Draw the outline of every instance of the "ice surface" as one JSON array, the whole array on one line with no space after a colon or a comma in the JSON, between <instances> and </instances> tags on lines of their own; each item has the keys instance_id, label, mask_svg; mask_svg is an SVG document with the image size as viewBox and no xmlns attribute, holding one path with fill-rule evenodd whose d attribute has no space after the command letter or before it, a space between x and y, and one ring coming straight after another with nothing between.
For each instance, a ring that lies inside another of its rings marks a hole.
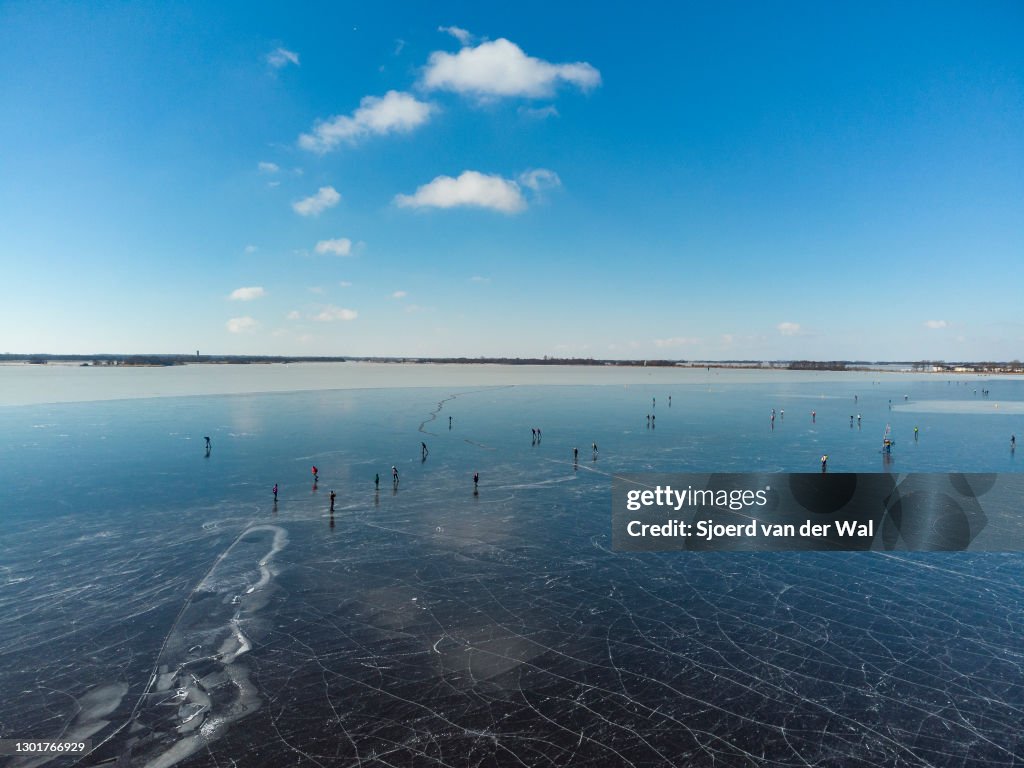
<instances>
[{"instance_id":1,"label":"ice surface","mask_svg":"<svg viewBox=\"0 0 1024 768\"><path fill-rule=\"evenodd\" d=\"M79 763L145 766L414 765L776 765L1010 766L1024 763L1024 556L976 554L785 553L623 554L610 549L610 476L621 471L806 471L826 449L837 464L856 471L1018 471L1007 441L1014 421L964 413L901 414L904 388L846 381L682 387L536 387L346 391L21 407L0 410L4 528L0 547L0 734L4 738L91 738L97 749ZM945 382L923 381L910 387L911 400L950 399ZM898 439L891 465L884 465L878 448L887 421ZM998 396L1020 401L1023 383L1009 382ZM850 411L863 415L861 430L848 425ZM645 426L655 395L657 427ZM204 456L202 435L213 437L212 455ZM772 407L788 411L770 429ZM339 495L333 516L326 498L332 489ZM44 764L10 757L9 766Z\"/></svg>"}]
</instances>

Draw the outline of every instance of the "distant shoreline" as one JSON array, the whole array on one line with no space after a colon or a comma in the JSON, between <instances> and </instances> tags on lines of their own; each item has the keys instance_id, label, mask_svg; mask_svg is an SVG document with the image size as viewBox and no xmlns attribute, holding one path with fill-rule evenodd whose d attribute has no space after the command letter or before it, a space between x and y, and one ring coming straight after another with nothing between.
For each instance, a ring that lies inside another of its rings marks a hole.
<instances>
[{"instance_id":1,"label":"distant shoreline","mask_svg":"<svg viewBox=\"0 0 1024 768\"><path fill-rule=\"evenodd\" d=\"M163 367L185 365L250 365L304 363L362 363L407 364L561 366L714 368L727 369L826 371L865 371L902 369L915 372L948 374L959 373L1024 374L1024 364L1017 360L1006 362L984 361L901 361L719 360L715 361L648 359L632 359L628 360L583 358L431 357L398 356L376 357L350 356L286 356L121 354L74 355L52 354L9 354L0 354L0 364L44 365L49 364L76 364L82 367Z\"/></svg>"}]
</instances>

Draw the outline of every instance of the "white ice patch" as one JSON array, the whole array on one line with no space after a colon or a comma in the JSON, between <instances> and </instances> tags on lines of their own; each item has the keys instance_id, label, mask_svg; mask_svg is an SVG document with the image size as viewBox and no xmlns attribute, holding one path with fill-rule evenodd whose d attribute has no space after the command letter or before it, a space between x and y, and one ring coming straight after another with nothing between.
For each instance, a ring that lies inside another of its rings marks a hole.
<instances>
[{"instance_id":1,"label":"white ice patch","mask_svg":"<svg viewBox=\"0 0 1024 768\"><path fill-rule=\"evenodd\" d=\"M916 401L893 404L893 411L916 413L961 414L965 415L982 414L1007 415L1019 415L1024 414L1024 402L1014 401L993 401L979 397L977 401L947 400Z\"/></svg>"}]
</instances>

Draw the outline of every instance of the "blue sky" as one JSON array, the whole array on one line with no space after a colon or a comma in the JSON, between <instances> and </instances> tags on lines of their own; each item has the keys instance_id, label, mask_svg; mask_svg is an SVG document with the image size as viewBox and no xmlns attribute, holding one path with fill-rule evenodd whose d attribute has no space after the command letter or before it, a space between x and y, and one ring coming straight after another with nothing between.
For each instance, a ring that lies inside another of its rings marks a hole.
<instances>
[{"instance_id":1,"label":"blue sky","mask_svg":"<svg viewBox=\"0 0 1024 768\"><path fill-rule=\"evenodd\" d=\"M517 4L337 3L316 4L0 2L0 267L0 352L111 352L449 356L542 356L711 359L1024 359L1024 45L1024 7L1019 3L822 4Z\"/></svg>"}]
</instances>

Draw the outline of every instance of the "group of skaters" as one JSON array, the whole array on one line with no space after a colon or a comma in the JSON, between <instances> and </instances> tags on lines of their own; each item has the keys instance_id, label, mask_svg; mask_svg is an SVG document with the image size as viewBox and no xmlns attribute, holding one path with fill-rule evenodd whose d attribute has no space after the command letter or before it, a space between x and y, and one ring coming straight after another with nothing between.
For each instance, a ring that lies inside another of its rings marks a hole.
<instances>
[{"instance_id":1,"label":"group of skaters","mask_svg":"<svg viewBox=\"0 0 1024 768\"><path fill-rule=\"evenodd\" d=\"M400 478L397 466L392 465L392 489L398 489L400 482ZM533 445L538 444L542 438L542 432L541 428L533 427L531 431ZM319 480L319 468L313 464L311 471L313 478L313 489L316 490ZM421 461L425 462L429 454L429 450L425 442L421 442ZM479 471L474 471L473 476L474 495L478 495L479 477ZM330 493L330 512L334 512L336 500L336 492L332 489ZM578 466L579 451L578 447L573 447L573 461L574 467ZM599 451L596 441L591 445L593 461L597 459ZM655 427L655 418L654 414L647 414L648 427ZM375 491L379 492L380 486L380 476L377 472L374 479ZM278 498L279 486L275 483L272 490L275 504ZM209 455L210 447L210 440L207 436L207 455ZM452 417L448 416L449 429L452 429ZM656 398L652 397L652 408L656 407ZM672 398L669 394L668 399L669 408L672 404Z\"/></svg>"},{"instance_id":2,"label":"group of skaters","mask_svg":"<svg viewBox=\"0 0 1024 768\"><path fill-rule=\"evenodd\" d=\"M397 490L400 483L400 476L396 465L392 465L391 469L393 489ZM313 476L313 490L317 489L319 478L319 468L313 464L310 471ZM479 495L479 484L480 476L478 471L474 471L473 480L474 496ZM332 489L330 493L330 513L334 513L336 501L336 492ZM429 454L429 450L425 442L421 442L421 460L425 461ZM541 430L537 428L531 428L534 445L541 439ZM599 451L596 440L592 444L592 457L596 461ZM379 493L380 485L380 474L376 472L374 480L375 491ZM279 487L276 482L272 489L275 506L278 499ZM573 459L574 467L578 464L579 448L573 447Z\"/></svg>"},{"instance_id":3,"label":"group of skaters","mask_svg":"<svg viewBox=\"0 0 1024 768\"><path fill-rule=\"evenodd\" d=\"M883 440L882 452L888 457L892 453L892 449L895 443L889 436L887 427L886 434ZM862 424L862 417L859 413L855 416L850 414L850 427L853 428L855 418L857 427L860 428ZM820 460L822 473L827 471L828 454L823 454ZM1015 454L1016 438L1015 434L1011 434L1010 443L1010 450L1011 454ZM914 441L919 443L919 427L915 425L913 431ZM816 423L816 411L812 409L811 414L812 423ZM772 424L774 428L775 410L772 408L771 417ZM858 397L855 393L853 402L858 403ZM905 394L904 398L905 402L909 400L909 394ZM892 406L891 398L888 402L889 409L891 410ZM983 390L984 395L988 394L988 390ZM784 414L784 410L780 413Z\"/></svg>"},{"instance_id":4,"label":"group of skaters","mask_svg":"<svg viewBox=\"0 0 1024 768\"><path fill-rule=\"evenodd\" d=\"M393 488L397 490L400 482L399 472L396 465L391 466ZM531 428L532 444L536 445L541 439L542 433L540 428ZM316 491L319 476L318 467L313 465L311 469L313 477L313 487ZM891 453L893 442L886 434L883 450L886 454ZM425 461L430 452L425 442L421 442L421 461ZM820 459L821 471L827 473L828 454L823 454ZM862 422L862 415L850 415L850 427L854 427L854 419L859 428ZM335 512L336 492L332 489L330 493L330 513ZM479 472L475 471L473 475L474 495L478 495ZM211 452L211 441L208 435L205 439L205 453L208 458ZM578 466L579 448L573 447L573 460L574 468ZM598 454L598 446L595 440L592 444L592 458L596 461ZM649 429L655 425L655 415L647 414L647 421ZM1010 439L1010 451L1014 454L1016 446L1016 437L1014 433ZM770 415L770 422L773 430L776 417L776 409L772 408ZM375 490L379 492L380 484L380 476L378 472L374 478ZM278 497L278 484L276 482L272 489L275 505ZM914 431L914 441L919 441L919 429L916 425ZM816 423L816 410L811 410L811 423ZM780 420L784 420L785 409L780 409L778 413ZM449 429L452 429L452 417L449 415ZM652 397L652 410L656 405L656 399ZM854 394L854 403L858 402L858 396ZM671 408L671 394L668 398L668 403ZM888 406L891 408L891 399ZM910 398L906 395L905 400Z\"/></svg>"},{"instance_id":5,"label":"group of skaters","mask_svg":"<svg viewBox=\"0 0 1024 768\"><path fill-rule=\"evenodd\" d=\"M391 466L393 489L397 490L400 483L400 476L396 465ZM313 476L313 491L317 490L319 479L319 468L313 464L310 471ZM333 488L330 493L330 506L329 511L334 514L337 494ZM478 495L479 471L474 471L473 476L474 495ZM421 458L424 462L429 454L429 450L424 442L421 442ZM278 500L279 486L276 482L272 487L272 491L275 507ZM380 474L376 472L374 480L375 491L379 493L380 485ZM209 455L209 438L207 438L207 455ZM541 430L535 430L538 437Z\"/></svg>"},{"instance_id":6,"label":"group of skaters","mask_svg":"<svg viewBox=\"0 0 1024 768\"><path fill-rule=\"evenodd\" d=\"M647 414L647 428L656 428L656 414L650 413L652 414ZM652 410L656 408L656 398L652 396ZM670 394L668 397L668 406L671 407L672 403L672 398Z\"/></svg>"}]
</instances>

